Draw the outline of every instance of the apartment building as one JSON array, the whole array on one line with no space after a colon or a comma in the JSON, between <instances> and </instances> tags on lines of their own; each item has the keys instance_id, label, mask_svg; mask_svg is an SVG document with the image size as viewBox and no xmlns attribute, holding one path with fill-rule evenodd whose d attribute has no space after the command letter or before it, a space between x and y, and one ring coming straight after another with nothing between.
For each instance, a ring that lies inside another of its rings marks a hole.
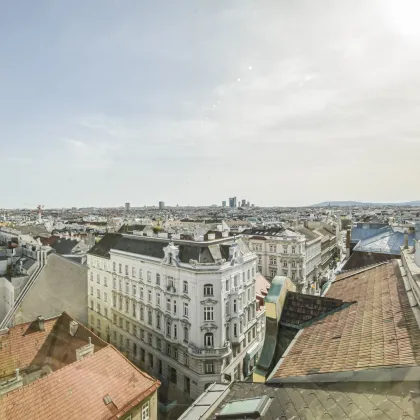
<instances>
[{"instance_id":1,"label":"apartment building","mask_svg":"<svg viewBox=\"0 0 420 420\"><path fill-rule=\"evenodd\" d=\"M257 257L257 271L270 280L279 275L288 277L297 285L303 285L306 278L305 251L305 236L290 229L286 229L281 227L256 227L258 228L247 229L242 232L243 238L250 249L256 253Z\"/></svg>"},{"instance_id":2,"label":"apartment building","mask_svg":"<svg viewBox=\"0 0 420 420\"><path fill-rule=\"evenodd\" d=\"M113 344L138 366L166 382L173 384L195 399L210 383L244 379L244 361L254 358L259 351L264 337L265 309L257 303L255 286L257 257L248 248L241 238L226 237L215 239L215 235L197 236L192 240L183 239L181 234L156 233L108 234L88 252L88 282L89 326L97 334Z\"/></svg>"}]
</instances>

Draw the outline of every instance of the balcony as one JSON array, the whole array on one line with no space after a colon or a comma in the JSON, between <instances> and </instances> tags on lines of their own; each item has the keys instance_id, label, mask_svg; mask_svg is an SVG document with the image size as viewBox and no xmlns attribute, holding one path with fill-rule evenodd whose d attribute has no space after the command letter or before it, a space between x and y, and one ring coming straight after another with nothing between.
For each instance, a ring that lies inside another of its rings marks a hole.
<instances>
[{"instance_id":1,"label":"balcony","mask_svg":"<svg viewBox=\"0 0 420 420\"><path fill-rule=\"evenodd\" d=\"M229 354L231 350L228 344L227 346L220 348L209 348L201 349L203 348L198 348L190 344L188 347L188 353L193 356L198 357L212 357L223 356Z\"/></svg>"}]
</instances>

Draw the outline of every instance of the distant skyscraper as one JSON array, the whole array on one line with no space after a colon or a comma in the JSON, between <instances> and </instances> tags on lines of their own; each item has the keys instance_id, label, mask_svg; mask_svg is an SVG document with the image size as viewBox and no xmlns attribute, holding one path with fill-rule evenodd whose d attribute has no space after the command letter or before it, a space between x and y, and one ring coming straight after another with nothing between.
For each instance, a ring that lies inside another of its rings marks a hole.
<instances>
[{"instance_id":1,"label":"distant skyscraper","mask_svg":"<svg viewBox=\"0 0 420 420\"><path fill-rule=\"evenodd\" d=\"M165 203L163 201L159 201L159 209L164 209L165 207Z\"/></svg>"},{"instance_id":2,"label":"distant skyscraper","mask_svg":"<svg viewBox=\"0 0 420 420\"><path fill-rule=\"evenodd\" d=\"M128 202L126 203L125 204L125 210L128 211L130 210L130 203Z\"/></svg>"},{"instance_id":3,"label":"distant skyscraper","mask_svg":"<svg viewBox=\"0 0 420 420\"><path fill-rule=\"evenodd\" d=\"M247 200L243 199L242 200L241 206L244 207L246 206L246 201Z\"/></svg>"},{"instance_id":4,"label":"distant skyscraper","mask_svg":"<svg viewBox=\"0 0 420 420\"><path fill-rule=\"evenodd\" d=\"M248 200L246 206L249 207L250 207L250 202Z\"/></svg>"},{"instance_id":5,"label":"distant skyscraper","mask_svg":"<svg viewBox=\"0 0 420 420\"><path fill-rule=\"evenodd\" d=\"M236 197L233 197L229 198L229 207L232 208L236 208Z\"/></svg>"},{"instance_id":6,"label":"distant skyscraper","mask_svg":"<svg viewBox=\"0 0 420 420\"><path fill-rule=\"evenodd\" d=\"M222 201L222 207L226 207L226 201Z\"/></svg>"}]
</instances>

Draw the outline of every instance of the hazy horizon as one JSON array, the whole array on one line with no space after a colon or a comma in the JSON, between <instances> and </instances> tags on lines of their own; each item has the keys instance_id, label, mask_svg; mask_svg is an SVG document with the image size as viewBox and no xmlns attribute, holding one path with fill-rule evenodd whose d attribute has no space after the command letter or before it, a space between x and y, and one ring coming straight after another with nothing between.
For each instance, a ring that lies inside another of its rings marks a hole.
<instances>
[{"instance_id":1,"label":"hazy horizon","mask_svg":"<svg viewBox=\"0 0 420 420\"><path fill-rule=\"evenodd\" d=\"M212 2L168 1L163 2L95 0L75 3L24 0L3 3L0 10L0 127L3 174L9 177L3 185L0 208L71 207L118 207L129 201L135 206L162 201L172 205L217 204L233 195L261 206L305 206L325 201L322 197L336 197L335 202L354 196L363 202L404 202L417 195L420 148L418 120L420 100L420 26L417 21L420 4L414 0L355 0L350 2L286 0Z\"/></svg>"}]
</instances>

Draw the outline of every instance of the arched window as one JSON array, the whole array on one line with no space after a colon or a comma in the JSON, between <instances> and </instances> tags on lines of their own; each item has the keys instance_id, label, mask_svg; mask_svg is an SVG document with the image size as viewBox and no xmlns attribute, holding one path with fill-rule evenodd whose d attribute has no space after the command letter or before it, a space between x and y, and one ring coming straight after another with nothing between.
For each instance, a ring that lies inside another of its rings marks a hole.
<instances>
[{"instance_id":1,"label":"arched window","mask_svg":"<svg viewBox=\"0 0 420 420\"><path fill-rule=\"evenodd\" d=\"M204 287L204 296L213 296L213 285L211 284L205 284Z\"/></svg>"},{"instance_id":2,"label":"arched window","mask_svg":"<svg viewBox=\"0 0 420 420\"><path fill-rule=\"evenodd\" d=\"M171 323L169 319L166 324L167 332L166 330L166 335L169 337L171 337Z\"/></svg>"},{"instance_id":3,"label":"arched window","mask_svg":"<svg viewBox=\"0 0 420 420\"><path fill-rule=\"evenodd\" d=\"M207 347L214 347L214 337L213 333L205 333L204 338L204 346Z\"/></svg>"}]
</instances>

